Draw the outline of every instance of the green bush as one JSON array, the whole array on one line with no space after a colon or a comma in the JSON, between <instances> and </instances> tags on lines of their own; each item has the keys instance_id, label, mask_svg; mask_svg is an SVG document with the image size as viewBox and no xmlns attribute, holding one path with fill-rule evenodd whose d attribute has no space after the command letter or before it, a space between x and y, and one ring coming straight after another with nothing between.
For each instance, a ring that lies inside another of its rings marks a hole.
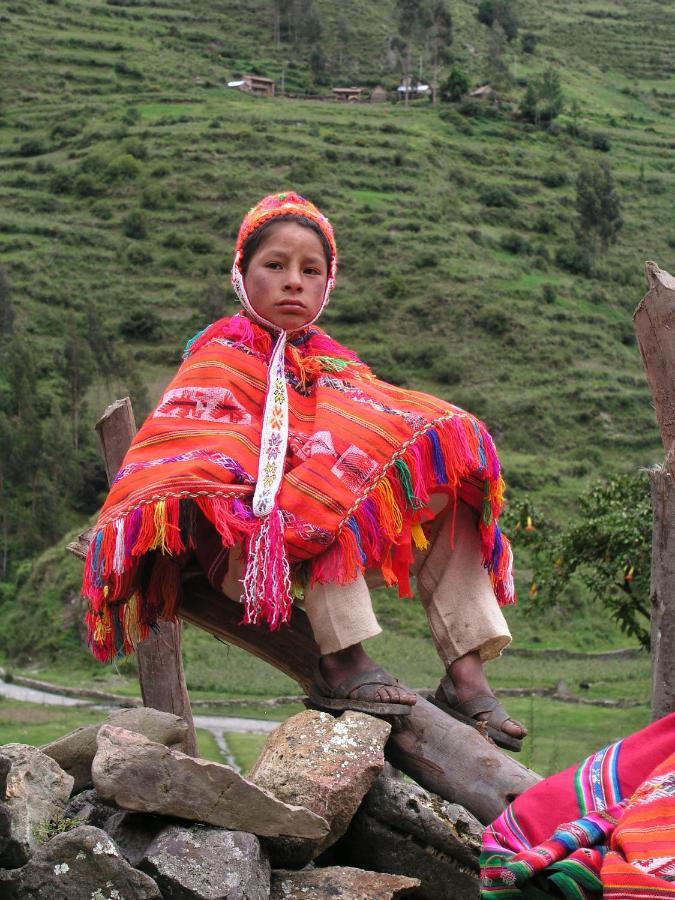
<instances>
[{"instance_id":1,"label":"green bush","mask_svg":"<svg viewBox=\"0 0 675 900\"><path fill-rule=\"evenodd\" d=\"M84 197L91 197L99 195L102 191L102 187L94 177L86 173L80 175L76 178L73 186L74 192L77 196Z\"/></svg>"},{"instance_id":2,"label":"green bush","mask_svg":"<svg viewBox=\"0 0 675 900\"><path fill-rule=\"evenodd\" d=\"M540 234L551 234L555 233L557 225L557 221L555 217L549 213L545 212L540 212L535 218L532 224L533 230Z\"/></svg>"},{"instance_id":3,"label":"green bush","mask_svg":"<svg viewBox=\"0 0 675 900\"><path fill-rule=\"evenodd\" d=\"M561 168L553 168L544 172L541 177L541 180L544 185L551 188L555 188L563 186L570 182L570 178L567 172Z\"/></svg>"},{"instance_id":4,"label":"green bush","mask_svg":"<svg viewBox=\"0 0 675 900\"><path fill-rule=\"evenodd\" d=\"M127 253L127 259L132 265L139 266L144 266L150 264L152 261L152 256L144 247L136 245L130 248Z\"/></svg>"},{"instance_id":5,"label":"green bush","mask_svg":"<svg viewBox=\"0 0 675 900\"><path fill-rule=\"evenodd\" d=\"M516 196L507 186L501 185L484 185L479 192L479 196L482 203L486 206L496 208L505 208L512 209L517 208L519 204Z\"/></svg>"},{"instance_id":6,"label":"green bush","mask_svg":"<svg viewBox=\"0 0 675 900\"><path fill-rule=\"evenodd\" d=\"M458 384L462 379L462 366L455 360L449 357L437 359L432 367L431 372L434 379L443 384L448 385Z\"/></svg>"},{"instance_id":7,"label":"green bush","mask_svg":"<svg viewBox=\"0 0 675 900\"><path fill-rule=\"evenodd\" d=\"M543 303L548 304L553 304L556 299L556 294L555 287L551 284L543 284L541 294L541 299Z\"/></svg>"},{"instance_id":8,"label":"green bush","mask_svg":"<svg viewBox=\"0 0 675 900\"><path fill-rule=\"evenodd\" d=\"M51 193L58 194L66 194L71 192L73 188L73 178L71 174L63 171L57 171L51 178L49 184L49 189Z\"/></svg>"},{"instance_id":9,"label":"green bush","mask_svg":"<svg viewBox=\"0 0 675 900\"><path fill-rule=\"evenodd\" d=\"M579 244L572 242L557 247L555 258L556 264L561 268L573 274L590 276L592 273L592 260L586 248Z\"/></svg>"},{"instance_id":10,"label":"green bush","mask_svg":"<svg viewBox=\"0 0 675 900\"><path fill-rule=\"evenodd\" d=\"M48 148L42 140L38 138L30 138L20 143L18 150L18 155L24 157L29 157L38 156L48 152Z\"/></svg>"},{"instance_id":11,"label":"green bush","mask_svg":"<svg viewBox=\"0 0 675 900\"><path fill-rule=\"evenodd\" d=\"M405 296L407 289L407 283L405 277L399 273L391 273L384 282L382 288L384 296L388 297L390 299L395 299Z\"/></svg>"},{"instance_id":12,"label":"green bush","mask_svg":"<svg viewBox=\"0 0 675 900\"><path fill-rule=\"evenodd\" d=\"M609 152L611 148L610 140L607 134L599 132L593 132L590 139L592 149L604 152Z\"/></svg>"},{"instance_id":13,"label":"green bush","mask_svg":"<svg viewBox=\"0 0 675 900\"><path fill-rule=\"evenodd\" d=\"M501 237L500 242L500 247L508 252L518 255L527 254L531 249L528 241L516 232L509 232Z\"/></svg>"},{"instance_id":14,"label":"green bush","mask_svg":"<svg viewBox=\"0 0 675 900\"><path fill-rule=\"evenodd\" d=\"M131 239L143 239L147 237L147 228L145 218L141 210L137 209L132 211L122 220L122 229L124 234Z\"/></svg>"},{"instance_id":15,"label":"green bush","mask_svg":"<svg viewBox=\"0 0 675 900\"><path fill-rule=\"evenodd\" d=\"M120 332L125 338L149 341L157 339L160 335L162 330L162 323L158 316L151 310L133 310L120 324Z\"/></svg>"},{"instance_id":16,"label":"green bush","mask_svg":"<svg viewBox=\"0 0 675 900\"><path fill-rule=\"evenodd\" d=\"M170 231L165 236L162 242L163 246L170 249L178 249L184 246L185 241L182 235L174 231Z\"/></svg>"},{"instance_id":17,"label":"green bush","mask_svg":"<svg viewBox=\"0 0 675 900\"><path fill-rule=\"evenodd\" d=\"M141 170L139 162L130 154L123 154L112 159L107 165L105 171L105 178L110 182L128 181L133 180L138 176Z\"/></svg>"},{"instance_id":18,"label":"green bush","mask_svg":"<svg viewBox=\"0 0 675 900\"><path fill-rule=\"evenodd\" d=\"M209 237L199 236L189 240L187 245L192 252L196 254L205 255L213 252L215 248L213 242Z\"/></svg>"},{"instance_id":19,"label":"green bush","mask_svg":"<svg viewBox=\"0 0 675 900\"><path fill-rule=\"evenodd\" d=\"M110 221L113 216L112 209L106 203L98 202L91 207L91 213L102 221Z\"/></svg>"},{"instance_id":20,"label":"green bush","mask_svg":"<svg viewBox=\"0 0 675 900\"><path fill-rule=\"evenodd\" d=\"M138 160L146 160L148 157L148 152L147 148L143 142L137 138L130 138L125 140L122 146L123 153L128 154Z\"/></svg>"}]
</instances>

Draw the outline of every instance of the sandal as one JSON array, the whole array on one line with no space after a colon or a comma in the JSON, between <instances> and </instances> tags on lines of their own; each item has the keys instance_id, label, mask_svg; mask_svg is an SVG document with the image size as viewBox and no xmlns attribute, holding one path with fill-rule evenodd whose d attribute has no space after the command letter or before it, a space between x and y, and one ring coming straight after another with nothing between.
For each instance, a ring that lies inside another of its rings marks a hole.
<instances>
[{"instance_id":1,"label":"sandal","mask_svg":"<svg viewBox=\"0 0 675 900\"><path fill-rule=\"evenodd\" d=\"M398 686L400 682L380 667L369 671L356 674L344 680L332 689L325 680L317 665L313 682L308 692L308 697L305 702L306 706L329 712L356 711L378 716L395 716L408 715L412 707L408 704L382 702L374 699L378 689L383 686ZM349 696L356 688L361 689L356 697Z\"/></svg>"},{"instance_id":2,"label":"sandal","mask_svg":"<svg viewBox=\"0 0 675 900\"><path fill-rule=\"evenodd\" d=\"M518 753L522 748L522 738L517 738L504 732L502 726L508 720L515 722L494 695L482 695L461 703L456 694L450 677L446 675L441 681L435 695L428 698L432 703L454 718L477 729L485 734L495 742L498 746ZM476 719L482 713L488 713L487 719Z\"/></svg>"}]
</instances>

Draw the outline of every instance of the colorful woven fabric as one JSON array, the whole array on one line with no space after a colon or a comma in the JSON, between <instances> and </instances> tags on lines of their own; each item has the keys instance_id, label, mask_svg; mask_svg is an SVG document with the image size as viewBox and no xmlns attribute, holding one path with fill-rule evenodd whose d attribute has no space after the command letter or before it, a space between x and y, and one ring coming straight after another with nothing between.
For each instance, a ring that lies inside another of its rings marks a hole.
<instances>
[{"instance_id":1,"label":"colorful woven fabric","mask_svg":"<svg viewBox=\"0 0 675 900\"><path fill-rule=\"evenodd\" d=\"M675 896L675 713L595 753L578 766L548 778L519 797L484 833L481 860L482 897L508 898L562 896L576 900L604 895L618 898L671 897Z\"/></svg>"},{"instance_id":2,"label":"colorful woven fabric","mask_svg":"<svg viewBox=\"0 0 675 900\"><path fill-rule=\"evenodd\" d=\"M440 490L461 497L482 510L479 527L484 561L500 603L514 602L510 547L497 526L504 488L495 447L484 425L464 410L422 393L402 389L377 380L353 353L313 326L294 333L285 348L284 365L289 404L288 444L278 502L279 515L269 519L269 527L278 531L291 572L273 569L262 591L246 594L245 622L266 621L273 628L288 620L291 605L277 585L287 576L322 582L347 583L366 567L379 567L389 584L398 584L401 595L411 595L407 575L414 545L425 546L424 524L432 517L426 505L431 491ZM180 565L194 544L196 508L214 525L225 548L243 543L249 564L257 523L251 506L258 473L262 413L274 337L242 315L220 320L188 344L186 359L155 410L137 434L101 512L87 558L83 591L91 602L87 620L94 654L103 661L130 652L159 618L173 618L180 587ZM261 572L248 564L245 579L257 579Z\"/></svg>"}]
</instances>

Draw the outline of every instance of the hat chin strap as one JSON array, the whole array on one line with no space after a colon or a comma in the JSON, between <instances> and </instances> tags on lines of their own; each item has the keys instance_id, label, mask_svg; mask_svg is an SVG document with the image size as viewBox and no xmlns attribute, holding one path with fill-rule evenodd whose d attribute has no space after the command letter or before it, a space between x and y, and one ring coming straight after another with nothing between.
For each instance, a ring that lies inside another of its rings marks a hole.
<instances>
[{"instance_id":1,"label":"hat chin strap","mask_svg":"<svg viewBox=\"0 0 675 900\"><path fill-rule=\"evenodd\" d=\"M255 322L276 332L287 332L279 326L259 314L253 307L249 299L244 282L244 277L239 265L239 253L232 266L231 281L238 299L247 312ZM331 272L327 279L321 306L312 319L300 326L302 328L307 327L317 321L328 302L334 281Z\"/></svg>"}]
</instances>

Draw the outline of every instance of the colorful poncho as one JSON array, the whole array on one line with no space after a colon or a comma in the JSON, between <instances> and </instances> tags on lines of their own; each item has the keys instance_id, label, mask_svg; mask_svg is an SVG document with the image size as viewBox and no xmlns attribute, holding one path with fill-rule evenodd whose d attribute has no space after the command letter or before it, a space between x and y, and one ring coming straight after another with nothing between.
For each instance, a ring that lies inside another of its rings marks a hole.
<instances>
[{"instance_id":1,"label":"colorful poncho","mask_svg":"<svg viewBox=\"0 0 675 900\"><path fill-rule=\"evenodd\" d=\"M435 397L379 382L353 352L333 341L320 328L310 325L289 338L285 353L285 373L288 393L289 435L283 480L278 496L284 530L279 536L294 581L347 583L366 568L379 568L388 584L398 584L401 596L411 596L408 574L413 545L426 546L423 524L432 518L427 506L430 493L439 490L468 501L481 510L479 525L483 558L500 605L514 602L510 546L496 525L503 501L503 483L495 447L484 425L468 413ZM160 618L173 618L180 593L180 566L194 546L195 518L203 515L218 532L224 548L241 545L247 558L257 521L250 508L258 472L262 413L273 341L270 333L241 314L217 321L188 344L183 365L132 443L100 514L86 562L83 592L90 602L87 622L93 653L102 661L131 652ZM244 622L267 622L272 629L289 620L290 604L274 580L277 569L270 563L271 574L244 609ZM267 451L274 452L273 435Z\"/></svg>"},{"instance_id":2,"label":"colorful poncho","mask_svg":"<svg viewBox=\"0 0 675 900\"><path fill-rule=\"evenodd\" d=\"M482 897L486 900L562 896L571 900L587 900L601 896L618 900L675 899L675 714L671 714L638 732L595 753L581 763L542 781L516 799L484 832L481 860Z\"/></svg>"}]
</instances>

